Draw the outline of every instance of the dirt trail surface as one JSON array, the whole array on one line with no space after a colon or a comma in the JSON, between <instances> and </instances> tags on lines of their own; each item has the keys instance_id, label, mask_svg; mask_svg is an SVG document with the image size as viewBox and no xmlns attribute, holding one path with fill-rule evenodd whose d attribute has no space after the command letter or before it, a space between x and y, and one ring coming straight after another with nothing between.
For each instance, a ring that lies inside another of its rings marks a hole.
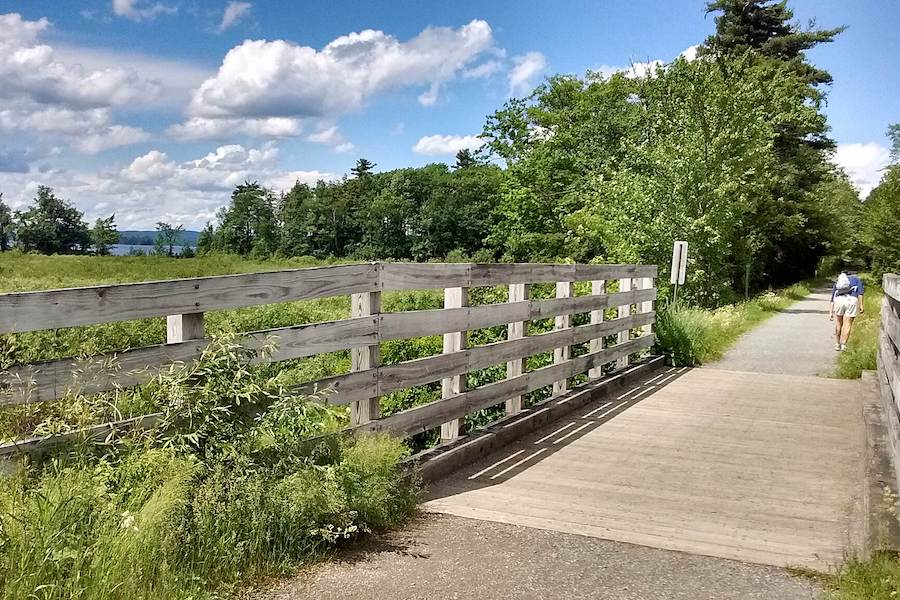
<instances>
[{"instance_id":1,"label":"dirt trail surface","mask_svg":"<svg viewBox=\"0 0 900 600\"><path fill-rule=\"evenodd\" d=\"M795 303L742 336L720 361L708 365L713 368L762 373L820 376L829 376L834 370L837 354L834 349L833 323L828 320L830 290L818 289L802 300Z\"/></svg>"},{"instance_id":2,"label":"dirt trail surface","mask_svg":"<svg viewBox=\"0 0 900 600\"><path fill-rule=\"evenodd\" d=\"M444 515L427 514L402 531L368 541L337 555L335 560L313 568L264 595L258 600L298 600L302 599L337 600L389 599L393 600L494 599L536 600L540 599L593 600L811 600L819 597L820 590L807 580L793 578L780 569L654 549L581 536Z\"/></svg>"}]
</instances>

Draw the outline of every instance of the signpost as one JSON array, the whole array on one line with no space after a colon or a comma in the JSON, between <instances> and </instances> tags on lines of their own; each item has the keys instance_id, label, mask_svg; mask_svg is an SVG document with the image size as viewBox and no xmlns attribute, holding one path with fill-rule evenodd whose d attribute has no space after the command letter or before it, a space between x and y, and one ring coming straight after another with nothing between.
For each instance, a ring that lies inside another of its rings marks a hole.
<instances>
[{"instance_id":1,"label":"signpost","mask_svg":"<svg viewBox=\"0 0 900 600\"><path fill-rule=\"evenodd\" d=\"M671 275L670 282L674 286L673 303L677 302L677 296L678 286L685 283L687 260L688 245L686 241L675 241L674 243L671 267Z\"/></svg>"}]
</instances>

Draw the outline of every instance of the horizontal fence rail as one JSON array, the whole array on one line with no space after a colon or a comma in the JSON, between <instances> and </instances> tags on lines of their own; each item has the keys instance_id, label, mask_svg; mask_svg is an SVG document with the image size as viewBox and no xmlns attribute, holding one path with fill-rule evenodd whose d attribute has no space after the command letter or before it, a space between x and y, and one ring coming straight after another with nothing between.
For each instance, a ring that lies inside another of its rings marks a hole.
<instances>
[{"instance_id":1,"label":"horizontal fence rail","mask_svg":"<svg viewBox=\"0 0 900 600\"><path fill-rule=\"evenodd\" d=\"M628 356L653 346L655 265L634 265L369 263L247 274L32 292L0 294L0 335L138 319L167 317L167 343L76 359L68 358L15 366L0 374L0 406L55 400L74 390L85 395L145 383L166 366L196 360L212 340L204 333L203 312L301 300L350 295L352 309L350 318L242 333L237 339L244 345L258 348L274 340L275 350L260 361L281 361L351 350L352 372L297 386L300 392L323 392L328 403L352 405L352 426L361 431L386 431L408 435L444 425L445 438L459 435L459 420L469 412L506 401L507 411L519 411L523 394L552 385L556 394L566 390L568 379L588 372L595 379L605 364L628 365ZM380 345L384 341L444 335L444 353L389 365L380 365ZM379 419L379 397L389 393L443 380L443 399ZM444 309L381 312L382 291L445 289ZM468 287L509 285L509 302L468 307ZM506 379L466 391L464 374L496 365L511 365ZM510 334L504 341L468 347L466 331L508 325ZM530 300L529 284L556 283L557 298ZM528 372L523 368L526 357L549 352L554 354L552 365ZM555 317L557 327L548 333L527 336L527 322ZM592 282L590 295L572 296L573 282ZM591 313L589 325L571 326L571 315ZM152 414L120 422L125 425L147 425L153 422ZM590 343L589 353L572 358L570 347ZM86 433L101 435L120 425L107 423ZM6 446L20 449L40 445L40 438ZM604 312L612 308L618 317L604 321ZM618 343L607 348L603 340L614 336ZM618 292L607 293L608 285L616 280Z\"/></svg>"},{"instance_id":2,"label":"horizontal fence rail","mask_svg":"<svg viewBox=\"0 0 900 600\"><path fill-rule=\"evenodd\" d=\"M881 330L879 338L877 362L877 373L882 400L882 407L887 420L886 427L896 470L900 470L900 276L893 274L885 274L883 278L884 295L881 310ZM900 489L900 471L897 471L897 489Z\"/></svg>"}]
</instances>

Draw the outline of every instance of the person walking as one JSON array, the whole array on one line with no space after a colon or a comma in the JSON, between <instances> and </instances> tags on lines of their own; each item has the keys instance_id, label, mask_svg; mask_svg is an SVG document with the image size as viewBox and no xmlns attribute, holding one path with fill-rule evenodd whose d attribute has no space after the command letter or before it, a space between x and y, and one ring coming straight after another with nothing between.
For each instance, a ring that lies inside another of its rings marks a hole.
<instances>
[{"instance_id":1,"label":"person walking","mask_svg":"<svg viewBox=\"0 0 900 600\"><path fill-rule=\"evenodd\" d=\"M864 312L863 300L864 296L864 285L857 275L848 271L842 271L833 285L830 306L829 319L835 322L835 351L844 351L850 336L854 319L860 314Z\"/></svg>"}]
</instances>

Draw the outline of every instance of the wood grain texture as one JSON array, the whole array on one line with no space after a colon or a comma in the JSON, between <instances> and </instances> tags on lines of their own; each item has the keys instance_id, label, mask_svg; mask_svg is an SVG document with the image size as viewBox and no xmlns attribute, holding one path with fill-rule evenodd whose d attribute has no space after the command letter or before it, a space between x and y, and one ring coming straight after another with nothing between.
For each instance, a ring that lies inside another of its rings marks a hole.
<instances>
[{"instance_id":1,"label":"wood grain texture","mask_svg":"<svg viewBox=\"0 0 900 600\"><path fill-rule=\"evenodd\" d=\"M351 318L368 318L377 315L381 312L381 292L364 292L351 295ZM365 346L351 348L351 371L357 372L377 368L380 364L380 345L376 338L373 343ZM376 395L355 401L351 405L350 421L352 425L358 425L378 418L380 413L380 398Z\"/></svg>"},{"instance_id":2,"label":"wood grain texture","mask_svg":"<svg viewBox=\"0 0 900 600\"><path fill-rule=\"evenodd\" d=\"M624 277L657 277L656 265L572 265L529 263L519 264L488 264L430 263L426 264L404 263L382 263L381 290L430 289L452 287L468 287L517 283L534 283L566 280L573 281L596 279L614 279Z\"/></svg>"},{"instance_id":3,"label":"wood grain texture","mask_svg":"<svg viewBox=\"0 0 900 600\"><path fill-rule=\"evenodd\" d=\"M528 301L530 297L530 286L526 283L513 283L508 286L508 299L511 303ZM526 337L528 333L528 320L508 323L507 334L507 340L512 341ZM522 354L507 362L507 378L514 378L523 374L526 370L526 354ZM522 410L522 395L515 395L506 400L505 407L506 414L514 414Z\"/></svg>"},{"instance_id":4,"label":"wood grain texture","mask_svg":"<svg viewBox=\"0 0 900 600\"><path fill-rule=\"evenodd\" d=\"M591 282L591 294L597 296L601 296L606 294L606 280L595 280ZM593 309L590 314L591 324L601 324L604 320L604 309ZM598 337L590 340L589 352L594 353L604 348L604 341L603 337ZM599 379L603 375L601 366L590 370L588 374L591 379Z\"/></svg>"},{"instance_id":5,"label":"wood grain texture","mask_svg":"<svg viewBox=\"0 0 900 600\"><path fill-rule=\"evenodd\" d=\"M376 291L378 287L377 265L373 264L357 264L234 275L44 291L0 294L0 333L13 333L199 312L342 295L366 291Z\"/></svg>"},{"instance_id":6,"label":"wood grain texture","mask_svg":"<svg viewBox=\"0 0 900 600\"><path fill-rule=\"evenodd\" d=\"M468 347L468 334L466 330L445 333L443 339L443 355L450 355L458 353ZM442 399L450 398L464 393L467 389L466 372L442 378ZM457 309L469 306L469 298L468 289L464 287L453 287L444 289L444 308L449 309ZM465 414L441 424L441 441L453 440L459 437L463 431Z\"/></svg>"},{"instance_id":7,"label":"wood grain texture","mask_svg":"<svg viewBox=\"0 0 900 600\"><path fill-rule=\"evenodd\" d=\"M564 363L552 365L526 373L518 377L490 384L447 398L400 412L358 427L357 431L385 431L400 435L411 435L429 430L449 420L503 401L512 395L521 395L548 385L561 378L573 376L597 365L606 363L649 347L654 343L653 336L647 336L591 354L584 355Z\"/></svg>"},{"instance_id":8,"label":"wood grain texture","mask_svg":"<svg viewBox=\"0 0 900 600\"><path fill-rule=\"evenodd\" d=\"M849 507L860 492L862 461L866 445L861 411L863 396L859 381L785 375L748 373L702 368L667 374L628 386L627 390L593 403L430 486L426 510L595 537L691 553L775 565L801 565L825 571L843 563L851 521Z\"/></svg>"},{"instance_id":9,"label":"wood grain texture","mask_svg":"<svg viewBox=\"0 0 900 600\"><path fill-rule=\"evenodd\" d=\"M569 281L556 282L556 297L559 299L567 299L573 297L573 283ZM571 357L571 346L567 344L554 349L554 364L566 363ZM554 330L559 331L571 328L571 313L566 313L555 316ZM553 383L552 395L556 396L561 394L568 390L568 380L564 378Z\"/></svg>"},{"instance_id":10,"label":"wood grain texture","mask_svg":"<svg viewBox=\"0 0 900 600\"><path fill-rule=\"evenodd\" d=\"M633 291L633 278L625 278L619 280L619 293L625 293ZM619 305L618 312L619 318L630 316L632 309L631 302L627 302ZM618 335L618 345L627 342L630 336L630 331L621 331ZM618 359L616 366L617 369L624 369L628 364L628 357L624 356Z\"/></svg>"},{"instance_id":11,"label":"wood grain texture","mask_svg":"<svg viewBox=\"0 0 900 600\"><path fill-rule=\"evenodd\" d=\"M66 359L47 361L9 368L0 377L0 405L52 400L65 394L69 390L87 394L145 383L163 368L175 363L186 363L198 358L210 340L204 339L139 348L82 359ZM345 350L358 346L377 343L377 316L270 329L244 334L238 341L252 348L257 348L271 340L276 345L272 355L266 360L280 361Z\"/></svg>"},{"instance_id":12,"label":"wood grain texture","mask_svg":"<svg viewBox=\"0 0 900 600\"><path fill-rule=\"evenodd\" d=\"M900 303L900 275L888 273L883 276L882 285L884 293Z\"/></svg>"}]
</instances>

